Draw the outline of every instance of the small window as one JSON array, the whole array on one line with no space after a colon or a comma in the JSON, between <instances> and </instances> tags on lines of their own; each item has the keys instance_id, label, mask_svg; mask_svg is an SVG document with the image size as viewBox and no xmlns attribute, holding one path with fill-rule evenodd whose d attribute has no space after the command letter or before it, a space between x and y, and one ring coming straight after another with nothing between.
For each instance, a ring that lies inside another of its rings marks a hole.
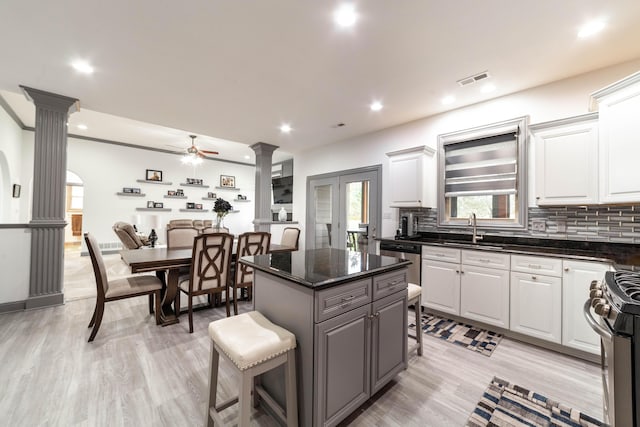
<instances>
[{"instance_id":1,"label":"small window","mask_svg":"<svg viewBox=\"0 0 640 427\"><path fill-rule=\"evenodd\" d=\"M466 227L469 216L476 214L478 226L488 228L525 228L527 222L526 201L526 153L527 117L454 133L439 135L439 199L438 220L439 226Z\"/></svg>"},{"instance_id":2,"label":"small window","mask_svg":"<svg viewBox=\"0 0 640 427\"><path fill-rule=\"evenodd\" d=\"M67 185L67 211L77 211L82 210L83 206L84 187L75 185Z\"/></svg>"}]
</instances>

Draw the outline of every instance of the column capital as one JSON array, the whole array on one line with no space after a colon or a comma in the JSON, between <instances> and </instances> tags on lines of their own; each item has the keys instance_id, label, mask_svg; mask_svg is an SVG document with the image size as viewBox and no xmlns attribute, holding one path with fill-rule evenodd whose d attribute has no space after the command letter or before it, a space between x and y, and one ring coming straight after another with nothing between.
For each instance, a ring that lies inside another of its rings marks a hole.
<instances>
[{"instance_id":1,"label":"column capital","mask_svg":"<svg viewBox=\"0 0 640 427\"><path fill-rule=\"evenodd\" d=\"M20 85L20 87L29 101L33 102L36 106L50 110L71 114L80 110L80 103L78 99L52 93Z\"/></svg>"},{"instance_id":2,"label":"column capital","mask_svg":"<svg viewBox=\"0 0 640 427\"><path fill-rule=\"evenodd\" d=\"M257 155L268 155L272 153L277 149L280 147L270 144L262 142L258 142L250 146L250 147L256 154Z\"/></svg>"}]
</instances>

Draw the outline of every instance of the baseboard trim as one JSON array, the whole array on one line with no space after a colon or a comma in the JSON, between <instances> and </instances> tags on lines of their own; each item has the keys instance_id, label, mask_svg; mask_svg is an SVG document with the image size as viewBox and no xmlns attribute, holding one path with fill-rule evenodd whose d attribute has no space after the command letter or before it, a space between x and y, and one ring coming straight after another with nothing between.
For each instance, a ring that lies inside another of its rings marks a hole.
<instances>
[{"instance_id":1,"label":"baseboard trim","mask_svg":"<svg viewBox=\"0 0 640 427\"><path fill-rule=\"evenodd\" d=\"M25 309L26 303L25 301L17 301L13 302L5 303L0 304L0 314L22 311Z\"/></svg>"},{"instance_id":2,"label":"baseboard trim","mask_svg":"<svg viewBox=\"0 0 640 427\"><path fill-rule=\"evenodd\" d=\"M47 307L56 306L64 304L64 294L62 292L40 296L30 297L26 300L25 310L30 310L43 308Z\"/></svg>"}]
</instances>

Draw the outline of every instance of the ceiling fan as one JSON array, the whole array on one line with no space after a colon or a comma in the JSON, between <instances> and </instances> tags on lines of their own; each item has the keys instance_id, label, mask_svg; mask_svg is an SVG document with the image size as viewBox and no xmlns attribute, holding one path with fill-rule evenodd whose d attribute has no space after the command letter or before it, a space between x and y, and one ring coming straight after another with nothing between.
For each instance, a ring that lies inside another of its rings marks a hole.
<instances>
[{"instance_id":1,"label":"ceiling fan","mask_svg":"<svg viewBox=\"0 0 640 427\"><path fill-rule=\"evenodd\" d=\"M188 135L191 139L191 146L187 148L185 154L182 159L183 163L187 163L196 164L201 162L203 158L210 158L206 155L216 155L220 153L216 151L204 150L199 148L195 145L195 141L196 135Z\"/></svg>"}]
</instances>

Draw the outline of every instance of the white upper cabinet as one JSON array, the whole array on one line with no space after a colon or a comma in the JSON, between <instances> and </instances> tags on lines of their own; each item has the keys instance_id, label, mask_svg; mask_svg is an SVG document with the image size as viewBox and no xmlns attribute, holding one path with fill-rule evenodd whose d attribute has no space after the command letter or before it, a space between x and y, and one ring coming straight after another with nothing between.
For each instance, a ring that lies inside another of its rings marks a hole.
<instances>
[{"instance_id":1,"label":"white upper cabinet","mask_svg":"<svg viewBox=\"0 0 640 427\"><path fill-rule=\"evenodd\" d=\"M430 207L425 202L423 182L424 178L423 174L425 159L425 154L433 155L436 151L431 148L426 146L421 146L408 149L385 153L389 158L389 174L390 182L389 191L391 192L390 203L390 207Z\"/></svg>"},{"instance_id":2,"label":"white upper cabinet","mask_svg":"<svg viewBox=\"0 0 640 427\"><path fill-rule=\"evenodd\" d=\"M640 154L640 71L630 76L600 90L592 94L592 108L599 111L600 196L600 203L627 203L640 201L640 169L637 164Z\"/></svg>"},{"instance_id":3,"label":"white upper cabinet","mask_svg":"<svg viewBox=\"0 0 640 427\"><path fill-rule=\"evenodd\" d=\"M592 113L586 115L533 125L529 127L535 147L535 190L536 202L538 206L552 205L593 204L598 203L598 113Z\"/></svg>"}]
</instances>

